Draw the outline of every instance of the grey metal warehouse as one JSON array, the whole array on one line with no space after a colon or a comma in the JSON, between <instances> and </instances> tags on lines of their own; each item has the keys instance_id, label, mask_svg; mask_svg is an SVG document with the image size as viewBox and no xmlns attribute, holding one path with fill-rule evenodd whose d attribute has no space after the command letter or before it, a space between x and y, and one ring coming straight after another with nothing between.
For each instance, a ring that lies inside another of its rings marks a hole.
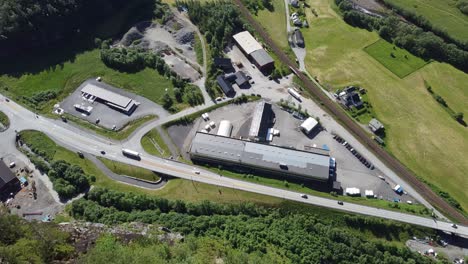
<instances>
[{"instance_id":1,"label":"grey metal warehouse","mask_svg":"<svg viewBox=\"0 0 468 264\"><path fill-rule=\"evenodd\" d=\"M82 96L91 100L99 99L109 106L122 112L129 115L135 110L139 103L132 99L114 92L98 86L100 84L86 83L81 90Z\"/></svg>"},{"instance_id":2,"label":"grey metal warehouse","mask_svg":"<svg viewBox=\"0 0 468 264\"><path fill-rule=\"evenodd\" d=\"M205 133L197 132L192 142L190 153L191 159L198 161L210 163L223 164L242 167L276 175L294 177L311 180L328 181L329 177L329 172L330 156L306 151L292 149L271 145L261 144L243 140Z\"/></svg>"},{"instance_id":3,"label":"grey metal warehouse","mask_svg":"<svg viewBox=\"0 0 468 264\"><path fill-rule=\"evenodd\" d=\"M268 129L272 123L273 113L271 104L264 101L261 101L256 105L253 116L251 124L249 131L249 139L256 141L265 141L267 136Z\"/></svg>"},{"instance_id":4,"label":"grey metal warehouse","mask_svg":"<svg viewBox=\"0 0 468 264\"><path fill-rule=\"evenodd\" d=\"M258 41L251 35L249 31L244 31L234 35L233 37L235 41L240 48L246 55L250 57L261 71L266 72L272 70L274 67L274 61L270 55L266 52Z\"/></svg>"}]
</instances>

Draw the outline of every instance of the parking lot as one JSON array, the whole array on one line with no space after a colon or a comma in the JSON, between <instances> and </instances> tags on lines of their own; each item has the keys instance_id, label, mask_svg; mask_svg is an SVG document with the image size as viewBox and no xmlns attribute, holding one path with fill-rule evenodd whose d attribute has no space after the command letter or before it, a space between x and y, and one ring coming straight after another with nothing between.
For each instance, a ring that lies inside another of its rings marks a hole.
<instances>
[{"instance_id":1,"label":"parking lot","mask_svg":"<svg viewBox=\"0 0 468 264\"><path fill-rule=\"evenodd\" d=\"M341 182L343 190L349 187L355 187L360 189L363 197L365 190L372 190L377 198L392 201L397 198L402 202L410 201L415 202L413 198L403 192L400 196L392 188L398 184L383 176L384 174L376 168L367 167L345 146L336 140L331 132L317 127L312 131L310 135L306 135L298 128L303 121L296 118L289 112L281 108L272 102L272 109L275 114L276 121L273 127L280 131L280 135L273 137L271 144L280 146L291 147L302 150L312 147L330 149L330 156L335 158L337 163L336 180ZM175 144L181 149L184 154L185 158L188 158L188 151L190 147L191 141L196 132L206 128L212 120L215 123L215 127L210 129L209 133L217 133L218 127L221 120L229 120L233 126L231 137L247 138L254 109L257 102L253 102L241 105L230 105L215 110L209 113L210 120L205 121L201 117L197 119L189 126L173 126L168 129L168 133L172 138ZM384 179L378 177L380 174Z\"/></svg>"},{"instance_id":2,"label":"parking lot","mask_svg":"<svg viewBox=\"0 0 468 264\"><path fill-rule=\"evenodd\" d=\"M253 93L257 94L266 90L275 90L286 91L292 84L292 78L283 78L279 80L271 80L266 76L256 67L252 64L249 60L236 45L229 45L225 50L227 57L231 59L234 65L234 69L237 71L243 71L247 75L251 77L250 84L247 88L242 89L236 84L232 85L238 95L243 94L241 93L249 94Z\"/></svg>"},{"instance_id":3,"label":"parking lot","mask_svg":"<svg viewBox=\"0 0 468 264\"><path fill-rule=\"evenodd\" d=\"M108 129L111 129L115 126L116 131L121 128L130 121L137 119L150 114L154 114L160 116L165 116L169 114L162 107L151 101L145 98L129 92L111 86L101 82L99 86L105 86L105 88L114 92L131 98L140 103L140 104L131 115L128 115L118 111L100 102L96 101L91 102L85 99L81 94L81 90L84 85L88 83L96 83L96 80L92 79L86 81L71 94L60 103L60 107L67 113L92 123L96 123L97 119L99 119L99 125ZM74 106L76 104L80 104L84 106L89 106L93 107L90 115L77 111Z\"/></svg>"}]
</instances>

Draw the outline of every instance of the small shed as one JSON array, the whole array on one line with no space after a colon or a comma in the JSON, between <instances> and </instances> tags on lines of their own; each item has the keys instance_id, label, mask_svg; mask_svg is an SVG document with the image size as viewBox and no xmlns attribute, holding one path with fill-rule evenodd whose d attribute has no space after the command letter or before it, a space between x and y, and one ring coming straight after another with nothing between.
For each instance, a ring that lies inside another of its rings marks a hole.
<instances>
[{"instance_id":1,"label":"small shed","mask_svg":"<svg viewBox=\"0 0 468 264\"><path fill-rule=\"evenodd\" d=\"M217 134L217 135L221 136L230 137L232 132L233 127L230 121L226 120L222 120L220 123L219 128Z\"/></svg>"},{"instance_id":2,"label":"small shed","mask_svg":"<svg viewBox=\"0 0 468 264\"><path fill-rule=\"evenodd\" d=\"M315 119L311 117L308 117L300 126L300 128L307 134L308 134L318 125L318 121Z\"/></svg>"},{"instance_id":3,"label":"small shed","mask_svg":"<svg viewBox=\"0 0 468 264\"><path fill-rule=\"evenodd\" d=\"M374 118L369 122L369 124L368 125L371 130L371 131L375 133L384 129L384 125L378 120Z\"/></svg>"},{"instance_id":4,"label":"small shed","mask_svg":"<svg viewBox=\"0 0 468 264\"><path fill-rule=\"evenodd\" d=\"M240 87L246 84L247 82L248 84L248 79L244 72L240 71L239 71L235 73L236 78L235 80L236 84Z\"/></svg>"}]
</instances>

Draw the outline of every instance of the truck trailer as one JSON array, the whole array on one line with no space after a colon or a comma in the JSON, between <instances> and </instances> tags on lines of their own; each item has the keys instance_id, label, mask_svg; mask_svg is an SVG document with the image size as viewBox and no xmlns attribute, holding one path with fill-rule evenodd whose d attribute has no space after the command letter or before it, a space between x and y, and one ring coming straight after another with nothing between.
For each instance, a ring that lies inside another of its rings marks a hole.
<instances>
[{"instance_id":1,"label":"truck trailer","mask_svg":"<svg viewBox=\"0 0 468 264\"><path fill-rule=\"evenodd\" d=\"M140 154L141 153L128 149L122 149L122 153L124 156L138 160L140 160L141 159Z\"/></svg>"}]
</instances>

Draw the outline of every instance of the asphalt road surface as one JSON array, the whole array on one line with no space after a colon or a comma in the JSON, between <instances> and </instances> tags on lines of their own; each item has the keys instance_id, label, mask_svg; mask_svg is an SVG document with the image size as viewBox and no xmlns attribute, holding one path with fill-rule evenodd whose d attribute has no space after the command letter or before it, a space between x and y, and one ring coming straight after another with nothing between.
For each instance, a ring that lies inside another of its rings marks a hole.
<instances>
[{"instance_id":1,"label":"asphalt road surface","mask_svg":"<svg viewBox=\"0 0 468 264\"><path fill-rule=\"evenodd\" d=\"M300 193L270 187L225 177L209 171L178 162L147 155L142 156L140 161L128 158L122 155L121 151L122 147L133 148L127 143L124 147L122 144L107 140L80 130L66 123L36 115L30 111L12 101L7 102L0 96L0 108L10 119L10 128L4 132L0 138L2 145L11 145L15 138L15 130L19 131L31 129L42 131L54 140L65 147L95 155L101 155L100 151L104 150L106 158L180 178L204 183L273 196L289 200L355 213L385 218L454 233L468 237L468 227L460 225L455 229L451 223L413 215L349 203L342 205L337 204L336 200L310 196L306 199L301 197ZM195 171L201 172L197 175Z\"/></svg>"}]
</instances>

